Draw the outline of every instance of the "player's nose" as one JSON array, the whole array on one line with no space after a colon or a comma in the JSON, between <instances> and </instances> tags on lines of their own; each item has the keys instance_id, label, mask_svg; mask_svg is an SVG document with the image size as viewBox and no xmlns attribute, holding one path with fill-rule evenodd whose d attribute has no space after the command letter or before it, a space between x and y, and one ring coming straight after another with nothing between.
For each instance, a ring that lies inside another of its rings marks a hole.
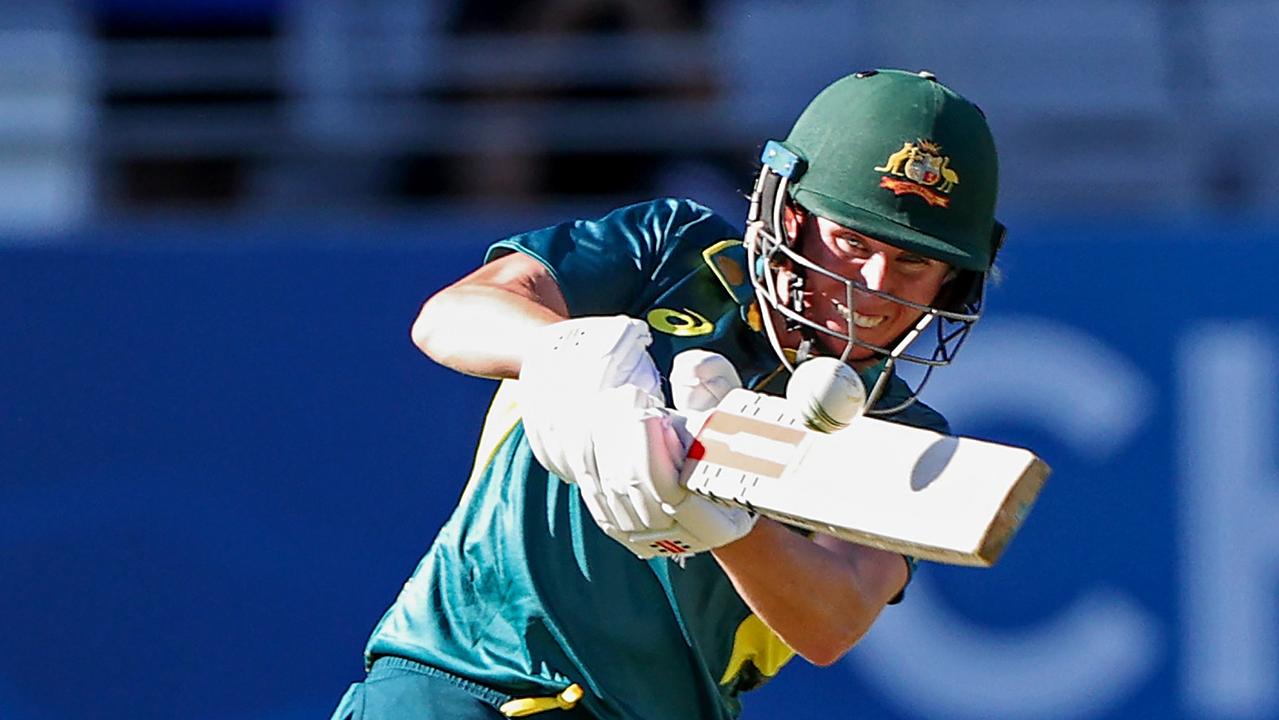
<instances>
[{"instance_id":1,"label":"player's nose","mask_svg":"<svg viewBox=\"0 0 1279 720\"><path fill-rule=\"evenodd\" d=\"M870 289L878 291L883 290L884 279L886 274L887 260L882 252L875 252L861 266L860 273L863 283Z\"/></svg>"}]
</instances>

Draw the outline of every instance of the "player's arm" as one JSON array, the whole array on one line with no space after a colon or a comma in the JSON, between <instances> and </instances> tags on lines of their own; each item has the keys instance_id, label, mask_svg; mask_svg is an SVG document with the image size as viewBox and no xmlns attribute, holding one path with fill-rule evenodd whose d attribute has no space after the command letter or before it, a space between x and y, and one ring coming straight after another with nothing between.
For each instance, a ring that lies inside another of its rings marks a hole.
<instances>
[{"instance_id":1,"label":"player's arm","mask_svg":"<svg viewBox=\"0 0 1279 720\"><path fill-rule=\"evenodd\" d=\"M414 342L429 357L454 370L482 377L520 379L520 413L526 438L535 457L549 471L569 482L582 482L588 506L597 511L599 469L595 468L594 418L602 413L608 426L617 429L630 458L646 458L643 413L651 405L661 405L658 372L646 350L651 338L643 322L622 316L590 316L570 320L565 296L554 275L540 260L521 252L513 252L490 262L426 300L411 331ZM607 395L602 391L628 388L633 392Z\"/></svg>"},{"instance_id":2,"label":"player's arm","mask_svg":"<svg viewBox=\"0 0 1279 720\"><path fill-rule=\"evenodd\" d=\"M733 542L711 550L747 605L796 652L816 665L828 665L839 659L865 634L886 604L903 588L909 576L902 555L849 543L820 534L807 538L768 518L760 518L751 532Z\"/></svg>"},{"instance_id":3,"label":"player's arm","mask_svg":"<svg viewBox=\"0 0 1279 720\"><path fill-rule=\"evenodd\" d=\"M434 295L425 302L412 326L411 335L416 346L430 358L450 368L467 374L493 378L514 378L519 376L523 349L528 345L528 338L538 328L569 317L563 293L545 265L524 253L513 252L486 264Z\"/></svg>"}]
</instances>

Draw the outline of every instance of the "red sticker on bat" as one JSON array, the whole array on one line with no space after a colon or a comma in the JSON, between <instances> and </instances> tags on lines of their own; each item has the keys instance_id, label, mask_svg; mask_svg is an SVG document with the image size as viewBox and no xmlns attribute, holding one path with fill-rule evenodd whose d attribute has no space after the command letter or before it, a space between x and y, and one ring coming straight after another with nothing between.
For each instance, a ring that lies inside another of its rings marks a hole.
<instances>
[{"instance_id":1,"label":"red sticker on bat","mask_svg":"<svg viewBox=\"0 0 1279 720\"><path fill-rule=\"evenodd\" d=\"M700 460L705 457L706 449L699 440L694 439L689 448L687 454L687 459Z\"/></svg>"}]
</instances>

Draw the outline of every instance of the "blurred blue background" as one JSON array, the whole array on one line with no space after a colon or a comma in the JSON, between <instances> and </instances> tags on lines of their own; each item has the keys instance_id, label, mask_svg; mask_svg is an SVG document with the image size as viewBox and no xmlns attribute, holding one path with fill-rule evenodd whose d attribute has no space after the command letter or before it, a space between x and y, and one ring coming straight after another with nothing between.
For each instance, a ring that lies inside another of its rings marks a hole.
<instances>
[{"instance_id":1,"label":"blurred blue background","mask_svg":"<svg viewBox=\"0 0 1279 720\"><path fill-rule=\"evenodd\" d=\"M1012 230L988 312L955 366L938 373L926 395L963 433L1034 446L1056 469L1036 510L996 569L928 568L845 661L821 671L798 661L748 700L745 718L1279 718L1279 466L1276 458L1279 164L1269 157L1279 135L1279 2L1253 0L1102 0L945 3L728 0L437 0L119 0L88 2L0 0L0 618L0 719L179 717L203 720L326 717L348 683L360 677L363 641L458 498L492 383L451 374L417 354L407 332L421 300L480 261L485 246L504 234L662 194L689 195L739 218L762 140L781 136L811 94L838 75L877 65L931 70L986 109L1002 151L1001 215Z\"/></svg>"}]
</instances>

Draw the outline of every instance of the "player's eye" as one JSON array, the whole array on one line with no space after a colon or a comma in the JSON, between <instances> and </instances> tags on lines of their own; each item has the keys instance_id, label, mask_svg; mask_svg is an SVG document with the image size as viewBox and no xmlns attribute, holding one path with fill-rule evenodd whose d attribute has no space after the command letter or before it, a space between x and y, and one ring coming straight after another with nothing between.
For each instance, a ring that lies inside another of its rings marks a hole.
<instances>
[{"instance_id":1,"label":"player's eye","mask_svg":"<svg viewBox=\"0 0 1279 720\"><path fill-rule=\"evenodd\" d=\"M856 258L863 258L869 256L870 252L865 242L858 238L850 236L839 235L834 237L834 246L839 253L846 256Z\"/></svg>"},{"instance_id":2,"label":"player's eye","mask_svg":"<svg viewBox=\"0 0 1279 720\"><path fill-rule=\"evenodd\" d=\"M897 257L897 262L913 269L925 269L944 264L940 261L935 259L912 253L903 253Z\"/></svg>"}]
</instances>

